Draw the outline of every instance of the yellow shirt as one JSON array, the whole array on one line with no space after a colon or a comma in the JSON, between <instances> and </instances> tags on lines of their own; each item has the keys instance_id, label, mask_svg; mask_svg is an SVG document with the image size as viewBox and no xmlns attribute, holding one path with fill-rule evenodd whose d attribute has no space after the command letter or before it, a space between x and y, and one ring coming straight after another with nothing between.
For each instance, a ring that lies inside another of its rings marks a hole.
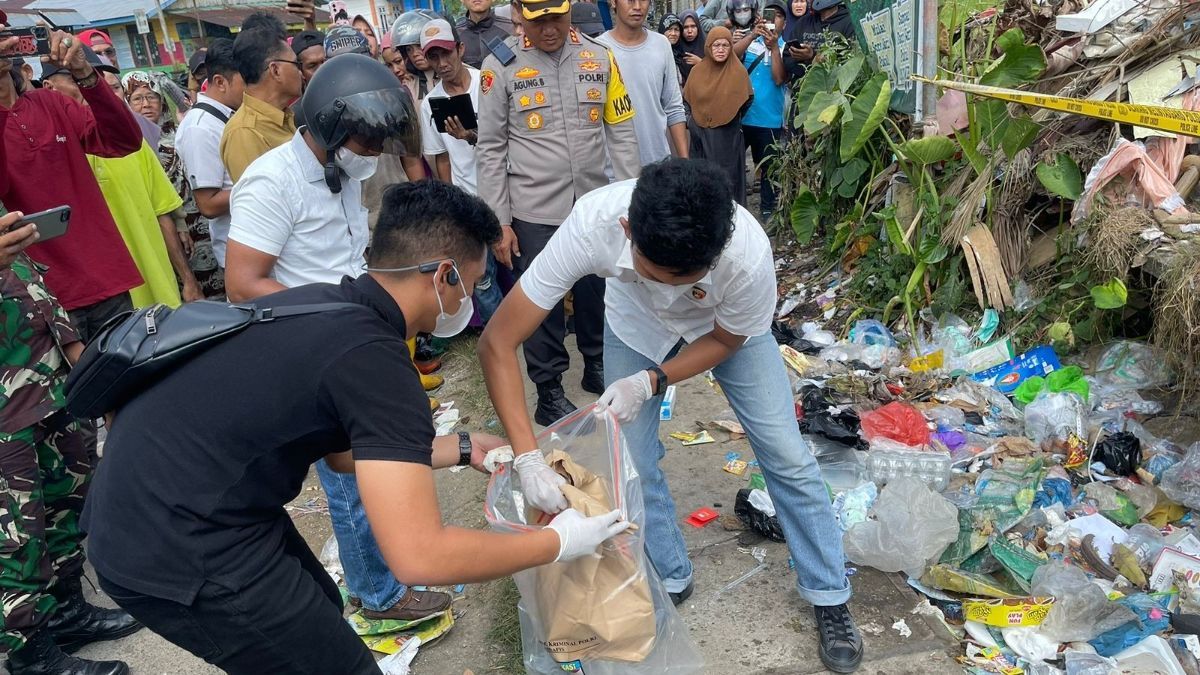
<instances>
[{"instance_id":1,"label":"yellow shirt","mask_svg":"<svg viewBox=\"0 0 1200 675\"><path fill-rule=\"evenodd\" d=\"M232 181L236 183L252 162L268 151L290 140L297 130L291 110L281 110L246 93L241 106L228 121L222 135L219 148L221 157Z\"/></svg>"}]
</instances>

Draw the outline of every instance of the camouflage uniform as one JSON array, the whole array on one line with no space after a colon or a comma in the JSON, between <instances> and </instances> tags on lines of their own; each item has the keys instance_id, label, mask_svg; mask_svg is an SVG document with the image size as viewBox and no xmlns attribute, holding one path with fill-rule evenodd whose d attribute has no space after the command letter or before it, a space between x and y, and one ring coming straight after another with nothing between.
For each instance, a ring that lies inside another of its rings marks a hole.
<instances>
[{"instance_id":1,"label":"camouflage uniform","mask_svg":"<svg viewBox=\"0 0 1200 675\"><path fill-rule=\"evenodd\" d=\"M84 559L78 522L93 464L78 423L64 411L63 387L69 367L62 347L79 340L61 305L46 289L39 266L22 253L8 269L0 269L0 502L0 602L3 608L3 626L0 632L0 653L14 650L52 615L58 603L50 591L52 584L81 574Z\"/></svg>"}]
</instances>

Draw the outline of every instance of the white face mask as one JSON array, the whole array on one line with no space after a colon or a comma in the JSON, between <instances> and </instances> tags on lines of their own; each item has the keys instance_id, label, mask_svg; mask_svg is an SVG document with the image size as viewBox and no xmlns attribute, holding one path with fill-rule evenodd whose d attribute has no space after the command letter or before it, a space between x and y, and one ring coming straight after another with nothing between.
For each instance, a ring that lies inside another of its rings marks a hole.
<instances>
[{"instance_id":1,"label":"white face mask","mask_svg":"<svg viewBox=\"0 0 1200 675\"><path fill-rule=\"evenodd\" d=\"M735 21L738 25L745 26L750 22L754 10L746 9L739 9L734 12L733 17Z\"/></svg>"},{"instance_id":2,"label":"white face mask","mask_svg":"<svg viewBox=\"0 0 1200 675\"><path fill-rule=\"evenodd\" d=\"M358 155L347 148L343 146L336 151L335 158L337 164L350 178L360 181L366 180L375 174L378 162L378 156L365 157Z\"/></svg>"},{"instance_id":3,"label":"white face mask","mask_svg":"<svg viewBox=\"0 0 1200 675\"><path fill-rule=\"evenodd\" d=\"M439 314L436 320L435 328L430 332L434 337L449 338L461 333L469 323L473 315L473 304L471 296L463 290L463 298L457 311L453 314L445 314L440 294L437 294L439 309ZM459 284L460 288L463 284L459 274ZM436 292L436 279L434 283ZM457 275L457 267L454 271Z\"/></svg>"}]
</instances>

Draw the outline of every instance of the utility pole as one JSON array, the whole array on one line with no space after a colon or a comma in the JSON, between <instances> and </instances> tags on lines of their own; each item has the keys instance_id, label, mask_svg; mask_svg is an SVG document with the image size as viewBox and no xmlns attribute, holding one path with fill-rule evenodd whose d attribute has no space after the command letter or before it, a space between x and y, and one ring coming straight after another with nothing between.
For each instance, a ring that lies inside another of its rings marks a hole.
<instances>
[{"instance_id":1,"label":"utility pole","mask_svg":"<svg viewBox=\"0 0 1200 675\"><path fill-rule=\"evenodd\" d=\"M174 65L174 43L169 36L167 24L160 0L155 0L155 5L157 10L160 27L163 34L163 45L165 57L165 61L164 65Z\"/></svg>"},{"instance_id":2,"label":"utility pole","mask_svg":"<svg viewBox=\"0 0 1200 675\"><path fill-rule=\"evenodd\" d=\"M200 17L199 9L197 4L197 0L192 0L192 6L194 17L198 27L199 37L199 43L201 47L207 47L207 42L203 22Z\"/></svg>"}]
</instances>

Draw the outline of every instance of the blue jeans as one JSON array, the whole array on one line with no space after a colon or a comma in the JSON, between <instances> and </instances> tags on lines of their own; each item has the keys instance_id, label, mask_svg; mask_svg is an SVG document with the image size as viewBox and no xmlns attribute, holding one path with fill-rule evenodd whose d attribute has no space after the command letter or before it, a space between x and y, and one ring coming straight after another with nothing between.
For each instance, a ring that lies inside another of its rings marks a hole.
<instances>
[{"instance_id":1,"label":"blue jeans","mask_svg":"<svg viewBox=\"0 0 1200 675\"><path fill-rule=\"evenodd\" d=\"M487 261L484 274L475 285L474 302L478 309L479 317L485 326L488 323L500 304L503 298L496 276L497 266L493 254L489 251L487 255Z\"/></svg>"},{"instance_id":2,"label":"blue jeans","mask_svg":"<svg viewBox=\"0 0 1200 675\"><path fill-rule=\"evenodd\" d=\"M847 602L851 589L845 575L841 531L836 525L827 492L816 462L797 427L790 383L776 343L769 333L752 339L712 371L742 426L760 465L796 565L799 595L813 605L831 606ZM691 582L693 569L678 522L675 505L659 463L666 453L658 433L661 396L649 399L636 419L622 428L641 480L646 512L646 549L668 592L680 592ZM607 384L656 364L622 342L606 325L604 339L604 370Z\"/></svg>"},{"instance_id":3,"label":"blue jeans","mask_svg":"<svg viewBox=\"0 0 1200 675\"><path fill-rule=\"evenodd\" d=\"M335 472L323 459L316 464L319 481L326 494L335 537L338 543L340 559L350 595L361 600L364 608L374 611L383 611L395 605L408 589L396 579L386 564L370 529L359 492L355 474Z\"/></svg>"}]
</instances>

